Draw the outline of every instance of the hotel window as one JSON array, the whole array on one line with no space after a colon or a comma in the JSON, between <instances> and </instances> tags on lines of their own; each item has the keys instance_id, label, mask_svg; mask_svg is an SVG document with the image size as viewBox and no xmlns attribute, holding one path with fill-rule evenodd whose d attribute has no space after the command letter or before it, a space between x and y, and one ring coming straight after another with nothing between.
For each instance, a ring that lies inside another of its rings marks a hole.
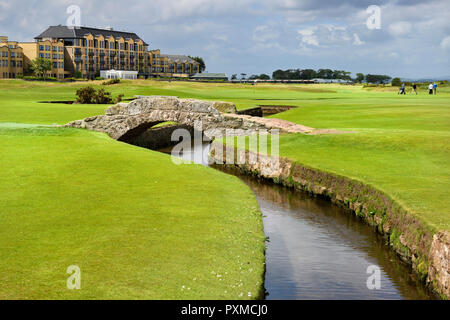
<instances>
[{"instance_id":1,"label":"hotel window","mask_svg":"<svg viewBox=\"0 0 450 320\"><path fill-rule=\"evenodd\" d=\"M40 51L44 51L44 46L42 45L40 45L39 49Z\"/></svg>"}]
</instances>

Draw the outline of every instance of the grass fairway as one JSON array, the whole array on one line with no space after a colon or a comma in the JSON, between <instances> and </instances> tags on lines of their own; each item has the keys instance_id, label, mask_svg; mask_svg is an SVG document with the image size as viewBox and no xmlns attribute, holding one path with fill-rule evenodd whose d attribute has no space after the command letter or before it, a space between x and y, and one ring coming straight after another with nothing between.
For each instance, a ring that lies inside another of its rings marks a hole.
<instances>
[{"instance_id":1,"label":"grass fairway","mask_svg":"<svg viewBox=\"0 0 450 320\"><path fill-rule=\"evenodd\" d=\"M261 296L264 270L264 237L260 212L252 192L236 178L198 165L175 166L169 156L117 142L103 134L85 131L5 122L0 124L1 181L0 186L0 299L251 299ZM31 122L30 113L40 114L41 123L61 122L90 114L101 113L91 106L47 105L32 103L36 98L59 99L48 92L45 96L37 83L25 92L22 86L15 93L4 89L2 81L0 107L5 120ZM80 266L82 274L82 290L69 291L66 286L66 269L71 265Z\"/></svg>"},{"instance_id":2,"label":"grass fairway","mask_svg":"<svg viewBox=\"0 0 450 320\"><path fill-rule=\"evenodd\" d=\"M372 91L354 92L355 98L346 98L342 93L342 99L308 102L298 109L293 109L276 117L300 123L317 128L333 128L354 131L356 134L310 136L298 135L281 137L281 154L308 166L350 177L362 181L383 191L399 202L407 209L425 221L434 230L450 230L450 138L450 88L446 87L436 96L429 96L423 92L420 96L399 97L393 92Z\"/></svg>"},{"instance_id":3,"label":"grass fairway","mask_svg":"<svg viewBox=\"0 0 450 320\"><path fill-rule=\"evenodd\" d=\"M245 298L249 291L254 296L261 285L263 266L263 233L256 201L248 189L235 178L198 166L175 167L167 156L116 142L101 134L85 131L27 126L22 124L59 124L103 113L106 106L39 104L35 101L74 100L76 89L86 84L31 83L18 81L0 81L0 150L2 154L0 216L2 220L0 227L0 298ZM334 85L268 85L214 84L144 81L124 81L118 85L106 87L115 96L121 93L127 98L136 95L172 95L180 97L232 101L241 109L262 105L291 105L300 107L274 116L316 128L351 130L355 134L310 136L300 135L281 136L281 154L306 165L354 178L384 191L424 221L431 230L450 230L450 149L450 87L438 87L438 96L430 96L422 89L419 96L398 96L393 88L381 89ZM83 273L84 288L79 292L67 292L65 268L73 264L79 265Z\"/></svg>"},{"instance_id":4,"label":"grass fairway","mask_svg":"<svg viewBox=\"0 0 450 320\"><path fill-rule=\"evenodd\" d=\"M78 130L34 127L24 128L4 128L0 126L2 173L0 211L0 299L82 298L86 299L173 299L248 298L248 291L256 298L261 286L264 257L264 240L260 215L254 195L235 178L196 165L174 166L169 156L119 143L102 134ZM77 264L82 269L82 290L73 292L66 289L66 267Z\"/></svg>"}]
</instances>

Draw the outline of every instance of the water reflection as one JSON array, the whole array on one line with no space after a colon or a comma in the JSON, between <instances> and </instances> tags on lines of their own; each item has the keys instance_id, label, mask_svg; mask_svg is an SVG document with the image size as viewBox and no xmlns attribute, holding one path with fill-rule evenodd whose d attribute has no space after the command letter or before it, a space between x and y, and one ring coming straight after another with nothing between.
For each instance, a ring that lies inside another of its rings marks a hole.
<instances>
[{"instance_id":1,"label":"water reflection","mask_svg":"<svg viewBox=\"0 0 450 320\"><path fill-rule=\"evenodd\" d=\"M266 261L267 268L265 285L268 293L267 299L433 299L434 297L415 277L408 268L384 243L384 239L351 214L323 199L316 198L309 195L239 174L214 165L216 169L239 176L255 193L262 211L265 231L270 240L267 244ZM193 152L185 152L180 156L185 159L208 165L209 144L205 144L194 148ZM381 290L371 290L367 289L367 268L372 265L380 266L381 272ZM160 151L170 154L171 147Z\"/></svg>"},{"instance_id":2,"label":"water reflection","mask_svg":"<svg viewBox=\"0 0 450 320\"><path fill-rule=\"evenodd\" d=\"M267 248L267 260L266 289L269 294L268 299L432 299L433 297L394 253L384 243L384 239L373 231L371 227L364 224L351 214L325 200L312 197L306 194L270 184L244 176L239 177L251 188L257 197L262 211L265 216L264 221L265 232L270 239ZM381 270L381 290L369 290L366 283L369 276L366 272L369 265L378 265Z\"/></svg>"}]
</instances>

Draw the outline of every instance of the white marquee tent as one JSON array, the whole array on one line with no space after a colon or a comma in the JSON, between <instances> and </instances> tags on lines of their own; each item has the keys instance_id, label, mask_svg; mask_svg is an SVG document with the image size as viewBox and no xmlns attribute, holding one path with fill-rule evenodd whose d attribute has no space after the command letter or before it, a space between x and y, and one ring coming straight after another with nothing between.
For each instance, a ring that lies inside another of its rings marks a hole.
<instances>
[{"instance_id":1,"label":"white marquee tent","mask_svg":"<svg viewBox=\"0 0 450 320\"><path fill-rule=\"evenodd\" d=\"M100 76L106 79L137 79L138 75L138 71L134 71L114 70L103 70L101 71L100 72Z\"/></svg>"}]
</instances>

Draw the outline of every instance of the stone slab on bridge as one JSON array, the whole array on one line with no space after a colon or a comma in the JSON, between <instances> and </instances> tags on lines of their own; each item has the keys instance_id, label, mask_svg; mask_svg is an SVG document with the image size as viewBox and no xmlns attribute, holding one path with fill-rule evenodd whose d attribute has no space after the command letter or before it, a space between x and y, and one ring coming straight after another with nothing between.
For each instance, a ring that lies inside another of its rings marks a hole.
<instances>
[{"instance_id":1,"label":"stone slab on bridge","mask_svg":"<svg viewBox=\"0 0 450 320\"><path fill-rule=\"evenodd\" d=\"M235 105L227 102L207 101L192 99L179 99L175 97L142 97L129 103L120 103L107 109L105 114L71 122L65 127L82 128L106 133L116 140L126 141L140 135L157 124L165 122L175 122L180 125L192 126L195 130L202 131L207 138L212 139L216 137L239 135L252 135L264 130L277 130L281 133L311 133L314 129L287 121L276 119L269 119L237 114Z\"/></svg>"}]
</instances>

